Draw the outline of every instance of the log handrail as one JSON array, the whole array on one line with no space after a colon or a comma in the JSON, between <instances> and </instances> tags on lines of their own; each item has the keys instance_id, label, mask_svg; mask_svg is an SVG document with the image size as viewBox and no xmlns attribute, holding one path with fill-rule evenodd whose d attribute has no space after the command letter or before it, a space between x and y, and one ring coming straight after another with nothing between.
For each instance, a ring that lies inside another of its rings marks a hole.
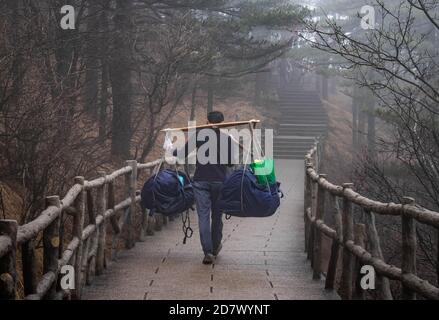
<instances>
[{"instance_id":1,"label":"log handrail","mask_svg":"<svg viewBox=\"0 0 439 320\"><path fill-rule=\"evenodd\" d=\"M439 213L426 209L415 204L414 200L410 198L405 198L402 204L390 203L384 203L370 199L354 191L352 183L339 186L328 181L325 175L317 172L316 165L319 161L318 157L320 144L317 140L313 147L305 157L305 204L304 211L305 233L305 250L308 254L313 270L314 278L320 278L323 273L322 266L321 235L328 237L333 243L326 276L326 289L333 289L336 276L339 250L343 250L341 269L341 275L340 291L343 299L352 299L357 285L354 267L354 261L374 267L379 281L379 296L383 299L392 299L389 286L389 279L401 282L404 299L416 299L416 293L428 299L439 300L439 288L418 277L416 273L416 223L426 224L439 230ZM401 268L386 263L382 255L374 220L373 214L396 216L401 217L402 231L402 242L401 246L403 259ZM325 192L329 193L335 203L337 203L337 198L343 199L343 222L336 216L334 229L324 223L325 201L321 198ZM360 228L354 228L354 224L352 208L353 203L364 211L367 217L366 221L367 225ZM358 236L354 231L358 229L367 231L367 235L370 239L372 253L362 246L355 243L354 238ZM317 195L314 200L313 194ZM320 192L315 192L316 188Z\"/></svg>"},{"instance_id":2,"label":"log handrail","mask_svg":"<svg viewBox=\"0 0 439 320\"><path fill-rule=\"evenodd\" d=\"M106 261L110 255L107 251L105 238L107 221L111 221L113 237L113 244L118 241L122 228L129 228L129 238L126 243L126 248L131 248L138 239L143 240L144 233L153 234L150 230L146 230L148 223L159 223L158 219L166 219L159 216L156 221L150 219L146 212L142 212L141 235L134 235L133 217L136 210L136 204L140 202L140 196L136 186L138 179L137 172L148 171L150 175L154 169L169 159L160 159L149 163L138 163L134 160L126 161L127 165L109 174L104 173L98 178L88 181L81 177L75 178L75 182L62 199L57 196L48 197L46 201L47 205L37 218L19 227L15 221L9 220L0 220L0 299L15 299L17 295L16 290L17 277L16 258L16 252L19 245L26 246L27 263L35 266L35 246L34 241L40 234L44 232L43 265L43 275L39 280L35 279L37 273L31 267L27 268L30 274L24 277L25 299L35 300L46 299L81 298L82 287L90 282L93 269L96 275L100 275L106 266ZM75 290L62 290L59 285L61 269L67 265L75 265ZM63 246L62 215L69 215L74 216L72 236L70 242ZM114 182L121 177L125 177L124 199L115 204L115 189ZM93 204L92 190L97 190L96 204ZM117 212L125 211L122 217L117 222ZM110 250L117 251L117 245ZM83 217L86 211L88 219ZM89 221L85 226L84 219ZM111 256L116 257L112 251Z\"/></svg>"}]
</instances>

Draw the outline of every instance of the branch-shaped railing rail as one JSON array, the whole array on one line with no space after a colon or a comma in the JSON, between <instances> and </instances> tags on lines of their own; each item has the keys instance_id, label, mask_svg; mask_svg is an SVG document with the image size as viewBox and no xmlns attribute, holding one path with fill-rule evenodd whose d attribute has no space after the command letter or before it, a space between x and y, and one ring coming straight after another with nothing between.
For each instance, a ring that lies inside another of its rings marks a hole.
<instances>
[{"instance_id":1,"label":"branch-shaped railing rail","mask_svg":"<svg viewBox=\"0 0 439 320\"><path fill-rule=\"evenodd\" d=\"M439 288L417 276L417 268L416 255L417 246L416 223L424 224L435 228L439 233L439 213L428 210L415 204L415 199L405 197L402 204L390 203L382 203L363 196L353 190L353 184L348 183L340 186L332 184L326 179L326 175L317 173L321 145L317 142L305 157L305 183L304 206L305 236L305 249L311 262L314 278L319 279L324 272L322 267L323 253L323 234L332 240L331 252L326 272L326 289L334 290L337 272L341 269L340 291L343 299L352 299L355 294L364 295L364 291L359 287L359 265L371 265L377 273L379 297L383 299L392 299L389 283L389 279L399 281L402 285L402 299L416 299L416 293L428 299L439 300ZM384 260L377 231L375 227L375 218L374 214L401 217L402 251L401 268L388 264ZM360 207L365 214L366 224L355 224L353 216L353 205ZM333 213L334 229L324 223L324 214L329 211ZM342 200L342 209L338 209L338 199ZM342 249L342 262L339 267L339 255ZM367 252L365 243L367 238L368 248ZM329 201L324 201L327 196Z\"/></svg>"},{"instance_id":2,"label":"branch-shaped railing rail","mask_svg":"<svg viewBox=\"0 0 439 320\"><path fill-rule=\"evenodd\" d=\"M90 283L93 275L100 275L105 268L111 251L111 259L115 258L117 253L119 240L123 229L127 231L125 237L125 248L132 248L137 240L142 240L147 231L149 220L146 212L141 212L140 233L136 232L133 220L137 204L140 200L137 189L138 174L142 171L149 170L149 175L164 160L159 160L144 164L139 164L135 161L128 161L126 166L108 175L102 173L100 178L87 182L82 176L74 179L75 183L62 199L58 196L54 196L46 198L46 209L34 220L24 225L19 226L15 220L0 220L0 299L15 299L17 295L17 248L21 245L21 251L24 293L26 299L58 299L69 298L80 299L83 286ZM68 264L74 267L75 290L63 290L60 285L60 273L62 268ZM42 232L43 255L42 276L38 276L36 256L36 241ZM125 198L116 204L116 190L115 183L120 177L125 177L123 194ZM65 224L62 217L73 216L70 242L64 245L66 239ZM107 244L107 224L111 225L112 242L110 248ZM97 195L92 195L93 189Z\"/></svg>"}]
</instances>

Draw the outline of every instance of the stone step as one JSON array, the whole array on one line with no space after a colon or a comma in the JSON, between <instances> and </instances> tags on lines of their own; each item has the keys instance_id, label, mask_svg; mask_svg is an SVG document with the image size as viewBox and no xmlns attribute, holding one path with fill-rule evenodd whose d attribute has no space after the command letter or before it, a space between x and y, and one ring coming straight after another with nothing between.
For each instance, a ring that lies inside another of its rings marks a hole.
<instances>
[{"instance_id":1,"label":"stone step","mask_svg":"<svg viewBox=\"0 0 439 320\"><path fill-rule=\"evenodd\" d=\"M296 146L298 145L282 146L283 147L277 146L273 148L273 153L276 154L280 152L285 153L305 152L307 152L312 148L313 144L307 144L309 145Z\"/></svg>"},{"instance_id":2,"label":"stone step","mask_svg":"<svg viewBox=\"0 0 439 320\"><path fill-rule=\"evenodd\" d=\"M293 124L281 124L279 128L279 131L307 131L327 131L327 127L325 122L321 122L323 123L315 123L309 124L305 123Z\"/></svg>"},{"instance_id":3,"label":"stone step","mask_svg":"<svg viewBox=\"0 0 439 320\"><path fill-rule=\"evenodd\" d=\"M282 122L287 123L289 122L285 120L294 120L299 119L310 120L314 120L314 119L320 122L320 120L327 121L328 117L326 115L322 114L317 115L297 114L298 113L294 114L284 114L279 117L279 120Z\"/></svg>"},{"instance_id":4,"label":"stone step","mask_svg":"<svg viewBox=\"0 0 439 320\"><path fill-rule=\"evenodd\" d=\"M304 112L308 111L313 112L326 112L326 111L322 106L316 105L311 105L300 104L296 105L289 105L279 106L277 110L284 111L288 111L292 110L297 111Z\"/></svg>"},{"instance_id":5,"label":"stone step","mask_svg":"<svg viewBox=\"0 0 439 320\"><path fill-rule=\"evenodd\" d=\"M299 122L301 121L297 121L296 123L285 124L280 126L278 132L283 131L295 130L302 131L308 131L306 130L315 131L326 131L327 129L326 122L322 121L323 122L318 122L314 121L313 123L308 123L305 121Z\"/></svg>"},{"instance_id":6,"label":"stone step","mask_svg":"<svg viewBox=\"0 0 439 320\"><path fill-rule=\"evenodd\" d=\"M314 139L315 140L313 135L307 136L305 136L301 135L300 137L305 139L300 139L296 138L292 139L278 139L274 138L274 144L277 145L281 145L288 144L286 145L296 144L300 145L301 144L305 144L314 143Z\"/></svg>"},{"instance_id":7,"label":"stone step","mask_svg":"<svg viewBox=\"0 0 439 320\"><path fill-rule=\"evenodd\" d=\"M276 104L280 107L300 106L314 106L318 107L323 108L323 104L322 104L318 101L290 101L286 102L280 101Z\"/></svg>"},{"instance_id":8,"label":"stone step","mask_svg":"<svg viewBox=\"0 0 439 320\"><path fill-rule=\"evenodd\" d=\"M294 101L303 100L316 101L321 102L321 100L319 97L315 96L295 96L291 95L293 96L283 96L279 97L279 100L282 101Z\"/></svg>"},{"instance_id":9,"label":"stone step","mask_svg":"<svg viewBox=\"0 0 439 320\"><path fill-rule=\"evenodd\" d=\"M278 105L278 110L297 110L304 111L309 110L314 111L318 110L321 111L325 111L325 109L322 105L314 104L306 104L300 103L298 104L290 104Z\"/></svg>"},{"instance_id":10,"label":"stone step","mask_svg":"<svg viewBox=\"0 0 439 320\"><path fill-rule=\"evenodd\" d=\"M315 139L326 134L326 132L286 132L285 135L289 134L290 135L300 136L307 137L313 137Z\"/></svg>"},{"instance_id":11,"label":"stone step","mask_svg":"<svg viewBox=\"0 0 439 320\"><path fill-rule=\"evenodd\" d=\"M279 110L280 112L280 118L282 119L285 117L297 117L302 116L307 117L305 116L312 117L317 117L322 116L326 118L328 117L326 113L322 110L301 110L289 109L285 109L283 110Z\"/></svg>"},{"instance_id":12,"label":"stone step","mask_svg":"<svg viewBox=\"0 0 439 320\"><path fill-rule=\"evenodd\" d=\"M300 145L296 144L275 145L273 149L274 152L282 150L290 151L293 150L305 150L310 149L308 148L314 144L312 143L307 143L309 144L304 144Z\"/></svg>"},{"instance_id":13,"label":"stone step","mask_svg":"<svg viewBox=\"0 0 439 320\"><path fill-rule=\"evenodd\" d=\"M315 143L315 138L319 137L327 132L327 127L328 117L318 93L314 91L292 90L285 90L280 93L280 98L278 104L278 109L281 114L278 120L279 125L277 135L274 141L274 157L280 159L288 159L303 160L305 156Z\"/></svg>"},{"instance_id":14,"label":"stone step","mask_svg":"<svg viewBox=\"0 0 439 320\"><path fill-rule=\"evenodd\" d=\"M278 118L279 122L283 123L287 123L292 120L303 119L308 120L308 119L312 120L312 119L328 121L328 117L324 114L313 115L303 114L283 114L279 117Z\"/></svg>"},{"instance_id":15,"label":"stone step","mask_svg":"<svg viewBox=\"0 0 439 320\"><path fill-rule=\"evenodd\" d=\"M307 136L309 137L301 135L300 137L297 137L289 139L277 138L275 136L274 141L274 143L283 144L287 144L296 143L300 144L303 143L303 144L312 142L313 143L315 139L314 140L313 135ZM292 137L294 137L294 135L289 135Z\"/></svg>"},{"instance_id":16,"label":"stone step","mask_svg":"<svg viewBox=\"0 0 439 320\"><path fill-rule=\"evenodd\" d=\"M300 150L300 151L309 149L309 147L313 145L313 143L310 143L306 144L293 144L287 145L289 144L281 145L276 145L275 144L273 152L280 151L295 151Z\"/></svg>"},{"instance_id":17,"label":"stone step","mask_svg":"<svg viewBox=\"0 0 439 320\"><path fill-rule=\"evenodd\" d=\"M292 96L299 95L314 95L318 96L318 94L316 91L310 90L280 90L279 93L281 93L282 96L287 95L294 95Z\"/></svg>"},{"instance_id":18,"label":"stone step","mask_svg":"<svg viewBox=\"0 0 439 320\"><path fill-rule=\"evenodd\" d=\"M303 110L309 109L313 110L317 109L324 110L324 108L322 105L316 104L298 103L296 104L290 103L288 104L278 104L278 108L281 109L298 109L300 110L305 109Z\"/></svg>"},{"instance_id":19,"label":"stone step","mask_svg":"<svg viewBox=\"0 0 439 320\"><path fill-rule=\"evenodd\" d=\"M305 159L306 153L294 154L288 154L278 153L280 154L275 154L274 157L276 159L282 159L303 160Z\"/></svg>"},{"instance_id":20,"label":"stone step","mask_svg":"<svg viewBox=\"0 0 439 320\"><path fill-rule=\"evenodd\" d=\"M311 142L311 140L306 142L300 143L297 142L285 143L280 144L276 143L274 145L274 150L294 147L300 149L305 148L305 150L309 146L314 144L314 138Z\"/></svg>"},{"instance_id":21,"label":"stone step","mask_svg":"<svg viewBox=\"0 0 439 320\"><path fill-rule=\"evenodd\" d=\"M304 99L320 99L319 95L310 93L306 94L295 94L290 93L286 94L281 94L279 98L282 99L286 99L290 98L293 99L297 98Z\"/></svg>"},{"instance_id":22,"label":"stone step","mask_svg":"<svg viewBox=\"0 0 439 320\"><path fill-rule=\"evenodd\" d=\"M298 137L293 135L284 136L286 135L277 135L274 137L274 141L287 142L305 142L314 141L314 139L312 136L308 137L304 137L302 136Z\"/></svg>"},{"instance_id":23,"label":"stone step","mask_svg":"<svg viewBox=\"0 0 439 320\"><path fill-rule=\"evenodd\" d=\"M273 150L275 156L278 154L306 154L312 147L312 145L310 145L310 146L302 148L298 148L293 146L289 148L287 148L277 149Z\"/></svg>"},{"instance_id":24,"label":"stone step","mask_svg":"<svg viewBox=\"0 0 439 320\"><path fill-rule=\"evenodd\" d=\"M287 135L292 135L306 137L313 137L314 139L326 134L326 131L316 132L318 131L314 132L307 131L305 132L294 131L291 131L287 132L282 132L282 134Z\"/></svg>"},{"instance_id":25,"label":"stone step","mask_svg":"<svg viewBox=\"0 0 439 320\"><path fill-rule=\"evenodd\" d=\"M277 154L273 156L275 160L276 159L290 159L299 160L303 160L305 159L306 153L304 154Z\"/></svg>"},{"instance_id":26,"label":"stone step","mask_svg":"<svg viewBox=\"0 0 439 320\"><path fill-rule=\"evenodd\" d=\"M288 121L293 120L299 119L312 120L312 119L321 120L327 121L329 117L324 114L312 115L304 114L300 114L294 113L296 114L291 114L285 113L278 117L279 122L284 123L288 123Z\"/></svg>"},{"instance_id":27,"label":"stone step","mask_svg":"<svg viewBox=\"0 0 439 320\"><path fill-rule=\"evenodd\" d=\"M288 124L293 125L325 125L327 122L324 120L310 120L312 119L307 120L303 119L301 120L293 119L295 120L290 120ZM286 122L285 124L287 124Z\"/></svg>"},{"instance_id":28,"label":"stone step","mask_svg":"<svg viewBox=\"0 0 439 320\"><path fill-rule=\"evenodd\" d=\"M282 115L279 119L279 122L286 123L288 123L289 120L310 120L327 121L328 119L328 117L324 114L313 115L303 114L284 114L286 115Z\"/></svg>"},{"instance_id":29,"label":"stone step","mask_svg":"<svg viewBox=\"0 0 439 320\"><path fill-rule=\"evenodd\" d=\"M285 122L283 122L279 124L279 127L292 128L307 128L312 127L321 128L325 128L327 127L326 123L324 124L318 124L320 123L314 124L292 124Z\"/></svg>"},{"instance_id":30,"label":"stone step","mask_svg":"<svg viewBox=\"0 0 439 320\"><path fill-rule=\"evenodd\" d=\"M290 107L282 107L278 109L280 112L285 113L283 112L292 113L306 113L313 114L326 113L326 110L320 107L304 107L302 106L298 107L292 106L288 106Z\"/></svg>"},{"instance_id":31,"label":"stone step","mask_svg":"<svg viewBox=\"0 0 439 320\"><path fill-rule=\"evenodd\" d=\"M279 155L275 158L281 160L304 160L305 157L299 156L287 156Z\"/></svg>"},{"instance_id":32,"label":"stone step","mask_svg":"<svg viewBox=\"0 0 439 320\"><path fill-rule=\"evenodd\" d=\"M295 145L280 147L274 148L273 152L276 154L280 152L283 153L300 153L309 151L312 148L313 144L308 144L310 145L299 146Z\"/></svg>"},{"instance_id":33,"label":"stone step","mask_svg":"<svg viewBox=\"0 0 439 320\"><path fill-rule=\"evenodd\" d=\"M310 104L302 103L299 103L295 104L278 104L278 106L279 110L284 109L288 109L307 110L325 110L323 106L318 104Z\"/></svg>"}]
</instances>

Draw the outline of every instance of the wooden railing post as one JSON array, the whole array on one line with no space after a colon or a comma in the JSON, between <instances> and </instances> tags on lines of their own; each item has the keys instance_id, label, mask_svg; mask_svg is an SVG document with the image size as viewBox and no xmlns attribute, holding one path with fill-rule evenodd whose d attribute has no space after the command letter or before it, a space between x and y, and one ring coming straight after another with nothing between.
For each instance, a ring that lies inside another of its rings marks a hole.
<instances>
[{"instance_id":1,"label":"wooden railing post","mask_svg":"<svg viewBox=\"0 0 439 320\"><path fill-rule=\"evenodd\" d=\"M59 242L60 220L59 215L49 226L44 229L43 234L43 245L44 249L43 260L43 274L50 272L57 274L58 268L59 246ZM59 208L61 207L59 196L52 196L46 198L46 208L53 206ZM56 297L56 288L57 284L56 280L47 293L46 298L52 300Z\"/></svg>"},{"instance_id":2,"label":"wooden railing post","mask_svg":"<svg viewBox=\"0 0 439 320\"><path fill-rule=\"evenodd\" d=\"M402 269L402 296L404 300L416 300L416 293L409 288L405 285L404 276L409 275L417 275L416 256L417 243L416 234L416 224L415 220L411 217L407 216L404 209L401 216L402 218ZM414 205L415 201L413 198L404 197L402 203L404 205Z\"/></svg>"},{"instance_id":3,"label":"wooden railing post","mask_svg":"<svg viewBox=\"0 0 439 320\"><path fill-rule=\"evenodd\" d=\"M314 249L313 251L314 246L315 234L315 229L314 227L315 219L313 224L313 221L310 222L310 230L308 248L308 252L307 256L311 263L311 267L313 268L314 264ZM311 203L310 210L311 208L310 213L311 218L315 218L315 214L316 206L315 202L316 194L316 184L311 181L311 193L310 205Z\"/></svg>"},{"instance_id":4,"label":"wooden railing post","mask_svg":"<svg viewBox=\"0 0 439 320\"><path fill-rule=\"evenodd\" d=\"M37 278L37 265L35 249L35 241L36 240L32 239L22 244L21 248L22 254L23 283L24 295L27 296L36 293L38 281Z\"/></svg>"},{"instance_id":5,"label":"wooden railing post","mask_svg":"<svg viewBox=\"0 0 439 320\"><path fill-rule=\"evenodd\" d=\"M106 219L103 219L101 223L98 228L98 239L96 257L96 265L95 267L96 275L102 275L103 271L106 266ZM103 217L106 211L106 182L100 187L98 188L97 193L97 202L96 206L97 214ZM100 176L105 178L106 175L105 172L100 172Z\"/></svg>"},{"instance_id":6,"label":"wooden railing post","mask_svg":"<svg viewBox=\"0 0 439 320\"><path fill-rule=\"evenodd\" d=\"M312 249L314 252L313 275L313 279L316 280L321 278L322 268L322 233L317 227L317 221L323 221L325 210L325 189L319 184L317 184L317 197L316 212L314 228L314 246ZM327 175L323 174L319 174L319 179L325 179Z\"/></svg>"},{"instance_id":7,"label":"wooden railing post","mask_svg":"<svg viewBox=\"0 0 439 320\"><path fill-rule=\"evenodd\" d=\"M87 257L82 261L84 261L83 266L85 274L85 282L88 286L91 284L95 269L96 260L96 256L98 241L98 231L95 227L95 231L87 237L86 244L83 250L84 257ZM96 210L94 205L94 201L93 197L92 190L86 190L87 198L88 225L96 225Z\"/></svg>"},{"instance_id":8,"label":"wooden railing post","mask_svg":"<svg viewBox=\"0 0 439 320\"><path fill-rule=\"evenodd\" d=\"M149 236L153 236L154 234L154 217L151 217L148 210L146 210L146 216L147 214L146 221L146 235ZM150 168L149 173L150 178L155 172L155 168Z\"/></svg>"},{"instance_id":9,"label":"wooden railing post","mask_svg":"<svg viewBox=\"0 0 439 320\"><path fill-rule=\"evenodd\" d=\"M335 227L337 234L337 238L332 240L331 253L330 260L329 260L327 273L325 285L325 289L329 290L333 290L335 287L335 283L337 271L338 262L340 251L340 245L343 240L342 218L340 213L336 196L332 195L331 194L330 198L330 206L333 212Z\"/></svg>"},{"instance_id":10,"label":"wooden railing post","mask_svg":"<svg viewBox=\"0 0 439 320\"><path fill-rule=\"evenodd\" d=\"M307 172L308 168L312 167L311 163L306 162L305 165L305 181L304 202L304 212L305 234L305 252L308 252L309 248L308 246L310 233L310 222L308 218L307 210L311 207L311 180Z\"/></svg>"},{"instance_id":11,"label":"wooden railing post","mask_svg":"<svg viewBox=\"0 0 439 320\"><path fill-rule=\"evenodd\" d=\"M121 228L120 228L116 212L114 212L112 216L111 215L110 221L112 228L112 238L111 251L109 255L114 262L115 259L116 261L118 248L117 247L117 241L118 237L121 232ZM107 205L109 209L113 209L113 211L115 211L115 198L114 181L110 181L107 186L108 187L107 191L108 195L108 201Z\"/></svg>"},{"instance_id":12,"label":"wooden railing post","mask_svg":"<svg viewBox=\"0 0 439 320\"><path fill-rule=\"evenodd\" d=\"M145 240L148 224L148 216L147 211L145 208L141 208L141 220L140 229L139 240L140 242L144 242Z\"/></svg>"},{"instance_id":13,"label":"wooden railing post","mask_svg":"<svg viewBox=\"0 0 439 320\"><path fill-rule=\"evenodd\" d=\"M107 207L114 210L115 205L115 201L114 182L110 181L107 186ZM115 213L111 216L110 220L113 231L113 233L117 234L120 233L120 230L116 214Z\"/></svg>"},{"instance_id":14,"label":"wooden railing post","mask_svg":"<svg viewBox=\"0 0 439 320\"><path fill-rule=\"evenodd\" d=\"M136 241L135 236L135 229L133 225L133 219L134 219L137 206L136 201L137 176L137 160L129 160L125 163L132 168L131 172L128 176L126 183L127 194L131 200L130 210L129 210L125 224L127 232L127 238L125 242L125 245L127 249L133 248Z\"/></svg>"},{"instance_id":15,"label":"wooden railing post","mask_svg":"<svg viewBox=\"0 0 439 320\"><path fill-rule=\"evenodd\" d=\"M342 279L341 283L343 299L346 300L351 300L353 291L352 289L353 277L353 257L346 245L349 242L353 242L354 238L354 226L353 219L352 204L347 198L343 198L343 241L345 245L343 251L343 260ZM342 185L344 189L349 189L353 188L353 183L347 183Z\"/></svg>"},{"instance_id":16,"label":"wooden railing post","mask_svg":"<svg viewBox=\"0 0 439 320\"><path fill-rule=\"evenodd\" d=\"M377 258L384 261L384 257L381 249L380 240L377 229L376 228L375 217L373 213L367 210L364 210L366 222L366 227L369 249L373 257ZM392 294L390 288L390 284L389 279L381 275L377 274L377 283L376 290L380 299L385 300L393 300Z\"/></svg>"},{"instance_id":17,"label":"wooden railing post","mask_svg":"<svg viewBox=\"0 0 439 320\"><path fill-rule=\"evenodd\" d=\"M75 184L78 184L82 186L82 191L78 195L74 202L74 206L76 210L74 218L73 227L73 236L78 238L79 242L75 255L74 263L75 275L75 288L72 293L72 299L81 299L82 283L82 273L83 245L82 236L84 224L85 208L85 196L84 181L84 177L76 177L74 180Z\"/></svg>"},{"instance_id":18,"label":"wooden railing post","mask_svg":"<svg viewBox=\"0 0 439 320\"><path fill-rule=\"evenodd\" d=\"M355 293L357 299L361 300L365 300L366 296L366 292L362 289L360 284L361 278L360 272L363 265L362 264L359 258L356 258L355 261L354 273ZM363 224L355 224L354 229L354 243L364 249L366 249L366 226Z\"/></svg>"},{"instance_id":19,"label":"wooden railing post","mask_svg":"<svg viewBox=\"0 0 439 320\"><path fill-rule=\"evenodd\" d=\"M0 236L5 236L10 238L11 246L11 250L0 258L0 300L14 300L16 297L16 280L17 276L16 271L16 242L18 226L17 221L13 220L0 220Z\"/></svg>"}]
</instances>

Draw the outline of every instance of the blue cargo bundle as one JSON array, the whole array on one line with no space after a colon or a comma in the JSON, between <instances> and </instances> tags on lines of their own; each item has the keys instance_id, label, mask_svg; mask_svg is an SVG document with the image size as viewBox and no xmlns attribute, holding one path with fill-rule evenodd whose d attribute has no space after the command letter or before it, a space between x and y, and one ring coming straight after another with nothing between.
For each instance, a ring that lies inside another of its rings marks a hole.
<instances>
[{"instance_id":1,"label":"blue cargo bundle","mask_svg":"<svg viewBox=\"0 0 439 320\"><path fill-rule=\"evenodd\" d=\"M258 183L257 177L249 169L241 169L233 172L225 181L222 188L220 197L217 203L218 209L225 214L238 217L268 217L274 215L280 205L280 199L283 195L279 188L280 183L262 185Z\"/></svg>"},{"instance_id":2,"label":"blue cargo bundle","mask_svg":"<svg viewBox=\"0 0 439 320\"><path fill-rule=\"evenodd\" d=\"M156 212L168 216L172 216L186 211L193 207L194 203L194 193L192 185L186 174L175 170L171 170L167 169L159 172L148 180L143 187L141 194L141 205L145 208L149 209L152 216Z\"/></svg>"}]
</instances>

